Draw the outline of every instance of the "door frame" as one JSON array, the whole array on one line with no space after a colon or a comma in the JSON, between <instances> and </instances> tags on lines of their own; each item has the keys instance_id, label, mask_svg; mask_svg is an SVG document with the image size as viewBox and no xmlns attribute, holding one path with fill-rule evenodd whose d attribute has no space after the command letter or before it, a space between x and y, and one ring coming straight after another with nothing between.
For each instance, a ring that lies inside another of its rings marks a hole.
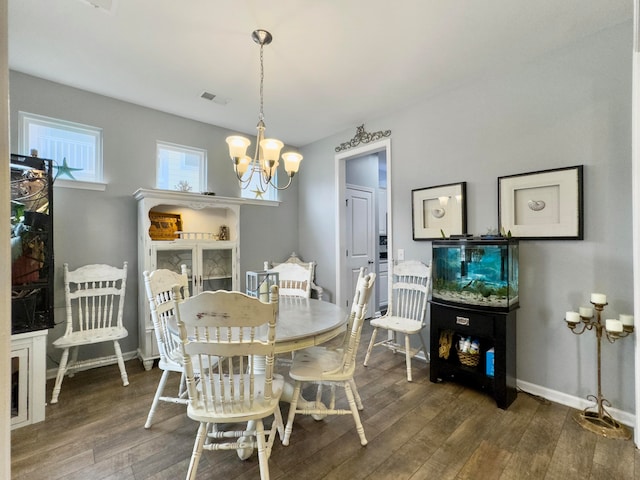
<instances>
[{"instance_id":1,"label":"door frame","mask_svg":"<svg viewBox=\"0 0 640 480\"><path fill-rule=\"evenodd\" d=\"M353 158L385 151L386 155L387 177L387 230L389 265L393 260L393 249L392 236L393 228L391 174L391 138L385 139L335 154L335 172L336 210L335 214L336 222L336 303L341 306L345 305L346 300L343 288L347 280L345 272L346 228L346 209L341 207L345 205L346 195L346 161Z\"/></svg>"},{"instance_id":2,"label":"door frame","mask_svg":"<svg viewBox=\"0 0 640 480\"><path fill-rule=\"evenodd\" d=\"M640 193L640 0L634 0L634 4L632 64L632 206L633 258L633 272L634 284L633 288L634 308L634 315L636 319L640 318ZM640 342L635 341L635 404L634 441L636 448L640 448L640 378L638 372L640 372Z\"/></svg>"}]
</instances>

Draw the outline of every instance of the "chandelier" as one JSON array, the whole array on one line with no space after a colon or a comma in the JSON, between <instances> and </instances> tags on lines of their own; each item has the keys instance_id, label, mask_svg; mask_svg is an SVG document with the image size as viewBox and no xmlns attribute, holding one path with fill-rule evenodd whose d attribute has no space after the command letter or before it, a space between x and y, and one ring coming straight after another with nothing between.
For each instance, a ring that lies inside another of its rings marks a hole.
<instances>
[{"instance_id":1,"label":"chandelier","mask_svg":"<svg viewBox=\"0 0 640 480\"><path fill-rule=\"evenodd\" d=\"M290 186L294 175L298 172L300 163L303 157L297 152L286 152L281 155L284 163L284 168L288 176L288 182L282 187L278 186L275 174L279 163L280 152L284 145L280 140L264 137L265 126L263 108L263 90L264 76L263 53L264 46L270 44L273 36L266 30L255 30L252 34L253 40L260 45L260 101L257 131L256 147L253 157L248 156L246 152L251 142L248 138L240 136L230 136L226 138L235 173L242 188L246 188L250 185L256 187L258 196L266 192L270 185L277 190L284 190ZM259 181L251 183L254 175L259 176Z\"/></svg>"}]
</instances>

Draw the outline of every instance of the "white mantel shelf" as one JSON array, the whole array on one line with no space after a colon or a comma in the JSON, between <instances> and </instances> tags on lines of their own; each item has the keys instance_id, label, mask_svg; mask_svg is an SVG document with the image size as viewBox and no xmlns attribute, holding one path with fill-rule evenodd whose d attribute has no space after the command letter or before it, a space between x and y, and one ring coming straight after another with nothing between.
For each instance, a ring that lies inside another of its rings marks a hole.
<instances>
[{"instance_id":1,"label":"white mantel shelf","mask_svg":"<svg viewBox=\"0 0 640 480\"><path fill-rule=\"evenodd\" d=\"M136 200L147 199L156 199L162 201L176 202L183 204L197 203L204 207L208 205L212 206L229 205L253 205L270 206L275 207L280 205L280 201L251 199L219 196L215 195L207 195L196 193L156 189L146 189L140 188L134 192L133 196Z\"/></svg>"}]
</instances>

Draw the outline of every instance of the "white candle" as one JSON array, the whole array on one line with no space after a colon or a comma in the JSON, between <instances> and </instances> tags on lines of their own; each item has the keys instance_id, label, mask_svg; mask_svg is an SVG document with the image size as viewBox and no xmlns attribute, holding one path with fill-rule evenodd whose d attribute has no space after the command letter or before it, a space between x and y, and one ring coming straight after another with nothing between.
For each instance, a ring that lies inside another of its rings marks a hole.
<instances>
[{"instance_id":1,"label":"white candle","mask_svg":"<svg viewBox=\"0 0 640 480\"><path fill-rule=\"evenodd\" d=\"M579 310L580 317L587 318L592 318L593 316L593 309L589 307L580 307Z\"/></svg>"},{"instance_id":2,"label":"white candle","mask_svg":"<svg viewBox=\"0 0 640 480\"><path fill-rule=\"evenodd\" d=\"M569 311L565 313L565 321L573 323L577 323L581 321L579 312Z\"/></svg>"},{"instance_id":3,"label":"white candle","mask_svg":"<svg viewBox=\"0 0 640 480\"><path fill-rule=\"evenodd\" d=\"M612 332L621 332L623 331L623 327L622 322L616 319L607 319L605 324L606 326L606 330Z\"/></svg>"},{"instance_id":4,"label":"white candle","mask_svg":"<svg viewBox=\"0 0 640 480\"><path fill-rule=\"evenodd\" d=\"M598 304L603 305L607 303L606 295L601 293L592 293L591 296L591 302L595 304Z\"/></svg>"},{"instance_id":5,"label":"white candle","mask_svg":"<svg viewBox=\"0 0 640 480\"><path fill-rule=\"evenodd\" d=\"M619 314L619 319L624 326L633 326L634 324L634 319L633 315L625 314Z\"/></svg>"}]
</instances>

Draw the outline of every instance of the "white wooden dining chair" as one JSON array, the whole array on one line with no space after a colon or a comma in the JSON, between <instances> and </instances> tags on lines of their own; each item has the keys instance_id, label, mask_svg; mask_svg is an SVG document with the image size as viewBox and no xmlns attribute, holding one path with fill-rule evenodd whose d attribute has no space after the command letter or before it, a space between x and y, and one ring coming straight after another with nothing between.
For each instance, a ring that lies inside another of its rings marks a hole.
<instances>
[{"instance_id":1,"label":"white wooden dining chair","mask_svg":"<svg viewBox=\"0 0 640 480\"><path fill-rule=\"evenodd\" d=\"M123 384L126 387L129 383L119 342L120 339L127 337L128 332L123 325L123 313L127 272L127 261L122 268L101 264L86 265L70 272L67 263L63 264L66 317L66 327L64 335L53 342L53 346L63 350L50 403L57 403L65 374L73 375L77 370L91 368L102 364L102 359L78 360L78 350L80 346L112 341ZM69 361L69 351L72 357Z\"/></svg>"},{"instance_id":2,"label":"white wooden dining chair","mask_svg":"<svg viewBox=\"0 0 640 480\"><path fill-rule=\"evenodd\" d=\"M383 346L395 352L405 353L407 380L412 381L411 359L422 349L418 347L411 347L410 339L412 334L419 336L424 355L428 359L428 351L421 333L425 325L425 320L428 296L431 280L430 267L419 261L406 261L393 267L392 278L392 294L387 312L383 317L371 319L370 324L374 328L364 360L364 366L368 365L371 353L375 346ZM392 334L385 339L376 343L377 334L380 329L386 330ZM400 344L397 337L398 333L404 335L404 345Z\"/></svg>"},{"instance_id":3,"label":"white wooden dining chair","mask_svg":"<svg viewBox=\"0 0 640 480\"><path fill-rule=\"evenodd\" d=\"M195 479L202 450L244 450L257 448L261 479L269 480L268 462L277 430L282 431L282 420L278 404L285 383L282 376L273 373L278 293L275 284L271 292L271 303L266 303L240 292L206 291L181 302L173 301L180 337L189 399L187 414L191 419L200 422L186 478ZM267 436L264 429L263 419L275 416ZM239 424L239 430L232 431L218 427L222 424Z\"/></svg>"},{"instance_id":4,"label":"white wooden dining chair","mask_svg":"<svg viewBox=\"0 0 640 480\"><path fill-rule=\"evenodd\" d=\"M189 282L186 265L181 265L181 274L167 269L160 269L150 272L143 272L146 294L157 343L159 358L158 367L163 370L144 428L150 428L159 402L178 403L186 405L188 401L182 357L182 353L179 346L180 342L176 327L174 310L171 302L177 290L179 296L177 300L189 298ZM164 390L171 371L181 374L179 389L176 396L164 396ZM171 321L174 329L169 328ZM173 288L177 285L178 289Z\"/></svg>"},{"instance_id":5,"label":"white wooden dining chair","mask_svg":"<svg viewBox=\"0 0 640 480\"><path fill-rule=\"evenodd\" d=\"M367 441L358 411L363 409L361 398L358 393L354 377L356 355L360 339L368 302L375 279L375 273L364 274L364 267L360 272L342 346L335 348L319 346L307 348L296 352L289 374L295 384L284 435L283 444L288 446L296 414L319 416L332 415L352 415L362 445L366 445ZM318 388L315 403L311 405L300 405L302 387L306 384L316 384ZM336 408L335 387L344 388L350 409ZM331 386L331 395L328 407L322 401L322 385Z\"/></svg>"},{"instance_id":6,"label":"white wooden dining chair","mask_svg":"<svg viewBox=\"0 0 640 480\"><path fill-rule=\"evenodd\" d=\"M295 252L283 263L274 263L269 270L278 272L279 276L279 292L280 296L310 298L312 297L312 292L315 292L315 297L322 300L323 294L323 288L316 285L314 282L316 262L302 262Z\"/></svg>"}]
</instances>

